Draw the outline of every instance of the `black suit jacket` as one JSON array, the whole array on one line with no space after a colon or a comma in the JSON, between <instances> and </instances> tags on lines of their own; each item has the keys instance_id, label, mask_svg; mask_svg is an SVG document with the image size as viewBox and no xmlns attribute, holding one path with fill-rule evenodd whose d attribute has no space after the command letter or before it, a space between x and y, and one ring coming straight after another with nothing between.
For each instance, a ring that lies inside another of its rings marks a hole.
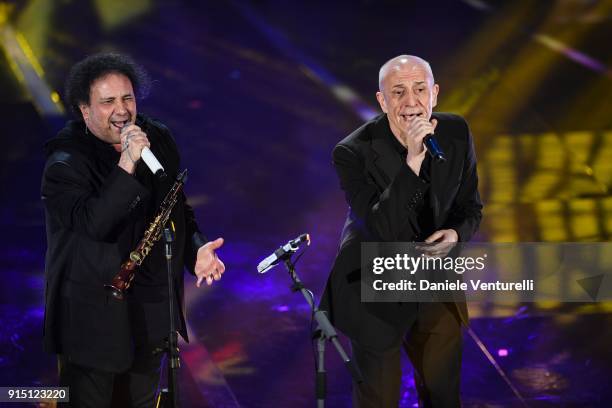
<instances>
[{"instance_id":1,"label":"black suit jacket","mask_svg":"<svg viewBox=\"0 0 612 408\"><path fill-rule=\"evenodd\" d=\"M397 341L414 321L417 304L412 303L364 303L360 302L361 242L394 242L411 230L417 231L417 209L427 193L433 214L434 231L423 231L427 235L439 229L455 229L461 241L469 241L480 224L482 205L477 188L478 184L476 161L472 138L466 122L460 116L444 113L435 113L431 116L437 119L436 138L447 159L445 163L432 162L430 189L400 158L389 138L390 129L387 116L383 114L366 123L340 142L333 151L333 162L349 206L349 211L342 233L340 247L323 295L320 308L328 311L333 323L343 332L363 345L383 349ZM467 323L467 310L464 303L459 303L457 309L462 320Z\"/></svg>"},{"instance_id":2,"label":"black suit jacket","mask_svg":"<svg viewBox=\"0 0 612 408\"><path fill-rule=\"evenodd\" d=\"M110 372L119 372L131 367L136 339L140 342L156 341L168 323L157 312L167 310L167 276L163 242L158 242L138 270L127 300L119 301L109 296L104 288L112 279L142 237L179 170L179 155L169 130L158 122L138 114L137 123L147 134L153 152L165 168L169 176L162 182L140 161L133 176L117 166L119 155L112 146L85 132L83 121L72 121L54 138L47 143L47 160L42 179L42 197L45 209L47 239L44 335L45 350L63 354L72 362ZM178 330L186 338L183 299L183 269L185 265L193 273L197 249L207 241L199 230L192 210L182 196L170 216L177 230L173 250L176 296L180 306L176 317Z\"/></svg>"}]
</instances>

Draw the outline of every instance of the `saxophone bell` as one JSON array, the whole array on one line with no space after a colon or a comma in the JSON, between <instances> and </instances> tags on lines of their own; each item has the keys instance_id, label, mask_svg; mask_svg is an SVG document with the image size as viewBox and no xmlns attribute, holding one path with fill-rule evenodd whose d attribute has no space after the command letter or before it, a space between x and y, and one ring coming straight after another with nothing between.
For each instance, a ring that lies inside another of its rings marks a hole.
<instances>
[{"instance_id":1,"label":"saxophone bell","mask_svg":"<svg viewBox=\"0 0 612 408\"><path fill-rule=\"evenodd\" d=\"M106 291L110 293L115 299L120 300L124 300L124 291L118 288L113 285L106 285L104 286L106 290Z\"/></svg>"}]
</instances>

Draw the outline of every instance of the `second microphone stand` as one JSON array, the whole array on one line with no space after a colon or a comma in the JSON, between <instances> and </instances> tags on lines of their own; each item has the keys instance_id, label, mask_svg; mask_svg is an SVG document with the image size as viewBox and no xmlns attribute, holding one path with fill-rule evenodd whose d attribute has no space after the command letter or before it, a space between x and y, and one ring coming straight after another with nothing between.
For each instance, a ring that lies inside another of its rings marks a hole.
<instances>
[{"instance_id":1,"label":"second microphone stand","mask_svg":"<svg viewBox=\"0 0 612 408\"><path fill-rule=\"evenodd\" d=\"M324 367L325 355L325 345L327 340L331 341L340 356L355 382L359 383L363 382L363 378L357 366L348 356L344 350L337 337L337 332L327 317L326 313L317 307L312 292L305 288L296 272L294 264L290 256L284 261L286 267L293 282L291 289L295 292L300 291L303 295L312 310L312 314L318 326L313 334L313 338L317 338L317 352L318 356L317 365L316 388L317 408L323 408L325 404L325 400L327 392L326 382L326 372Z\"/></svg>"},{"instance_id":2,"label":"second microphone stand","mask_svg":"<svg viewBox=\"0 0 612 408\"><path fill-rule=\"evenodd\" d=\"M179 408L179 392L177 378L180 365L178 342L178 337L175 325L175 309L174 300L175 296L174 287L174 276L172 270L172 243L174 240L172 229L165 227L163 233L165 244L165 255L167 264L168 284L169 324L169 333L166 350L167 356L167 389L162 391L156 408Z\"/></svg>"}]
</instances>

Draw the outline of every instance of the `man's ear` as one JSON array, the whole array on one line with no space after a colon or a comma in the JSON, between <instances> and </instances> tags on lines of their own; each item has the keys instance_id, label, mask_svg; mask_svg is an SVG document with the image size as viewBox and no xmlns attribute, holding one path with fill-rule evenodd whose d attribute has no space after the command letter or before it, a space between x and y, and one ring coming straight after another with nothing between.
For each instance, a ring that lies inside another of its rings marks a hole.
<instances>
[{"instance_id":1,"label":"man's ear","mask_svg":"<svg viewBox=\"0 0 612 408\"><path fill-rule=\"evenodd\" d=\"M385 113L387 113L387 109L385 100L384 96L382 92L378 91L376 94L376 97L378 101L382 111Z\"/></svg>"},{"instance_id":2,"label":"man's ear","mask_svg":"<svg viewBox=\"0 0 612 408\"><path fill-rule=\"evenodd\" d=\"M89 106L85 104L81 104L80 103L79 108L84 120L86 121L89 119L90 109L89 111Z\"/></svg>"},{"instance_id":3,"label":"man's ear","mask_svg":"<svg viewBox=\"0 0 612 408\"><path fill-rule=\"evenodd\" d=\"M435 83L432 89L432 108L436 106L437 104L437 98L439 91L439 85Z\"/></svg>"}]
</instances>

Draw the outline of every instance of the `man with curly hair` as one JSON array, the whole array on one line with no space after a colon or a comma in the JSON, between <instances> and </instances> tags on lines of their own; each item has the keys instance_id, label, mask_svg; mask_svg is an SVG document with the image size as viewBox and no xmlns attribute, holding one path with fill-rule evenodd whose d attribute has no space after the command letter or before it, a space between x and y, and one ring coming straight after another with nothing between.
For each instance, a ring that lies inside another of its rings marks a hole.
<instances>
[{"instance_id":1,"label":"man with curly hair","mask_svg":"<svg viewBox=\"0 0 612 408\"><path fill-rule=\"evenodd\" d=\"M103 52L89 57L73 66L66 83L66 99L76 117L46 144L47 159L42 179L42 195L45 211L47 236L44 344L47 351L58 354L61 385L70 387L70 405L80 407L132 406L137 407L153 406L159 375L160 364L169 330L168 287L164 246L158 242L139 268L125 300L117 300L105 289L140 240L179 171L179 153L170 132L163 124L137 112L137 98L146 95L150 81L145 71L127 56ZM214 252L224 243L222 238L208 242L198 227L192 210L182 195L170 216L176 228L173 261L176 315L172 317L180 334L187 340L183 300L183 267L196 275L198 288L205 279L208 285L220 278L226 267ZM145 146L149 148L165 168L168 177L162 179L152 174L140 159Z\"/></svg>"}]
</instances>

